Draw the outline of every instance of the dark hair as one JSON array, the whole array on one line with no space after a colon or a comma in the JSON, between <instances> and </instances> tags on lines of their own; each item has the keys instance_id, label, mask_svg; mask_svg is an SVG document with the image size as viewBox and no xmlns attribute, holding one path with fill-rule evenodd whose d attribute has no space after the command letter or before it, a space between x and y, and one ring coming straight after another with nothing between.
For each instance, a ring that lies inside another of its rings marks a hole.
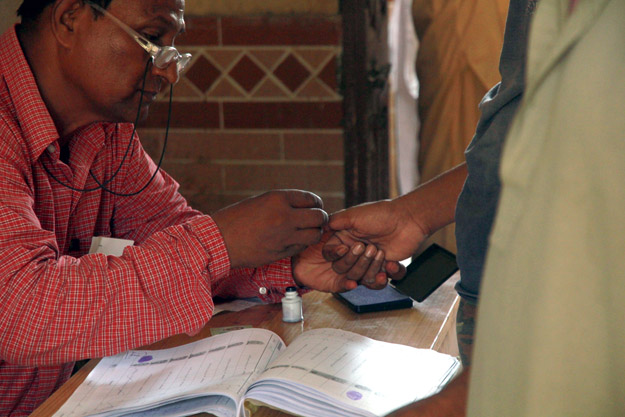
<instances>
[{"instance_id":1,"label":"dark hair","mask_svg":"<svg viewBox=\"0 0 625 417\"><path fill-rule=\"evenodd\" d=\"M24 0L20 6L17 11L17 15L21 17L22 21L35 20L43 11L46 7L52 4L56 0ZM112 0L91 0L92 2L97 4L106 9L110 4Z\"/></svg>"}]
</instances>

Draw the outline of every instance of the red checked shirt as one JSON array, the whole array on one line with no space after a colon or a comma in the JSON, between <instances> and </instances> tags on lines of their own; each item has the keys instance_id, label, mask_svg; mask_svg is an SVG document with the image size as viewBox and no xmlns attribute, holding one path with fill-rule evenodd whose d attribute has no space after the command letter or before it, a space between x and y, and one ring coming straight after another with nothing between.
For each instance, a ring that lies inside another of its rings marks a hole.
<instances>
[{"instance_id":1,"label":"red checked shirt","mask_svg":"<svg viewBox=\"0 0 625 417\"><path fill-rule=\"evenodd\" d=\"M58 179L79 189L96 187L90 171L101 181L110 178L119 166L130 140L133 146L119 173L107 187L119 193L130 193L145 185L157 167L144 151L137 137L131 138L132 124L97 123L86 126L75 132L69 143L70 157L68 165L59 160L58 133L38 90L13 28L0 37L0 415L28 415L69 378L74 360L111 355L156 341L171 335L198 330L210 319L213 309L212 296L233 297L260 296L264 301L277 302L287 286L293 285L290 260L286 259L262 268L231 270L228 255L220 232L211 218L190 208L177 190L179 185L161 170L145 191L133 197L119 197L103 191L77 192L60 185L48 175L43 165ZM135 240L135 246L127 248L121 257L87 254L93 236L108 236Z\"/></svg>"}]
</instances>

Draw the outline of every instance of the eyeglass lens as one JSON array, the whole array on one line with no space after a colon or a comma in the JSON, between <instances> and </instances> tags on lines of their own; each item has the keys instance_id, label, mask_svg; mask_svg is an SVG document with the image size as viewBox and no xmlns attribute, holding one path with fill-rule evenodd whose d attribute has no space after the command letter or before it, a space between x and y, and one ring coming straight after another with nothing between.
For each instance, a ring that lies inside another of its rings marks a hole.
<instances>
[{"instance_id":1,"label":"eyeglass lens","mask_svg":"<svg viewBox=\"0 0 625 417\"><path fill-rule=\"evenodd\" d=\"M190 60L191 59L191 55L187 53L182 55L173 47L168 46L160 47L159 51L154 57L154 65L161 69L165 68L174 61L176 63L178 72L182 72Z\"/></svg>"}]
</instances>

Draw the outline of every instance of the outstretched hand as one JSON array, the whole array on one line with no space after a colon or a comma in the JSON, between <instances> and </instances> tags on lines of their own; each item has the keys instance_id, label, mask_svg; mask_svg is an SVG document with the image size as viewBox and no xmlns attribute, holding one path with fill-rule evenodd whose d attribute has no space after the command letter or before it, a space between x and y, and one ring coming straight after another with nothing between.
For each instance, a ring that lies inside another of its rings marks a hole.
<instances>
[{"instance_id":1,"label":"outstretched hand","mask_svg":"<svg viewBox=\"0 0 625 417\"><path fill-rule=\"evenodd\" d=\"M355 289L361 283L372 289L382 289L387 283L387 277L382 268L384 261L384 252L377 249L374 245L365 245L359 242L339 256L337 260L342 260L341 265L337 268L330 262L325 259L322 253L322 249L333 233L329 232L323 235L319 243L311 246L292 258L293 275L296 282L300 285L313 289L326 292L341 292Z\"/></svg>"},{"instance_id":2,"label":"outstretched hand","mask_svg":"<svg viewBox=\"0 0 625 417\"><path fill-rule=\"evenodd\" d=\"M274 190L255 197L248 198L218 211L212 216L220 230L226 245L232 268L245 267L258 267L298 253L308 246L318 242L329 217L323 209L322 200L313 193L297 190Z\"/></svg>"},{"instance_id":3,"label":"outstretched hand","mask_svg":"<svg viewBox=\"0 0 625 417\"><path fill-rule=\"evenodd\" d=\"M423 227L412 216L411 210L402 207L400 200L382 200L371 203L367 203L336 212L331 215L328 225L330 229L337 231L336 239L330 239L323 251L326 259L335 260L337 256L336 251L342 252L346 250L342 246L350 246L356 241L370 242L384 252L387 260L392 261L400 261L410 257L427 237Z\"/></svg>"}]
</instances>

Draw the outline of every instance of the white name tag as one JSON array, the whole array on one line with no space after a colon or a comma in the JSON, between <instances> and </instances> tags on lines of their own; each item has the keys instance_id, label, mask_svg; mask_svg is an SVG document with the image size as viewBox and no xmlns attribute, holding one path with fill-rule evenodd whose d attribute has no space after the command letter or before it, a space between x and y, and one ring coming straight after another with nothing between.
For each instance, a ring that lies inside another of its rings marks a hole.
<instances>
[{"instance_id":1,"label":"white name tag","mask_svg":"<svg viewBox=\"0 0 625 417\"><path fill-rule=\"evenodd\" d=\"M106 255L121 256L125 247L133 245L135 241L130 240L106 237L93 237L89 252L90 254L95 253L102 253Z\"/></svg>"}]
</instances>

